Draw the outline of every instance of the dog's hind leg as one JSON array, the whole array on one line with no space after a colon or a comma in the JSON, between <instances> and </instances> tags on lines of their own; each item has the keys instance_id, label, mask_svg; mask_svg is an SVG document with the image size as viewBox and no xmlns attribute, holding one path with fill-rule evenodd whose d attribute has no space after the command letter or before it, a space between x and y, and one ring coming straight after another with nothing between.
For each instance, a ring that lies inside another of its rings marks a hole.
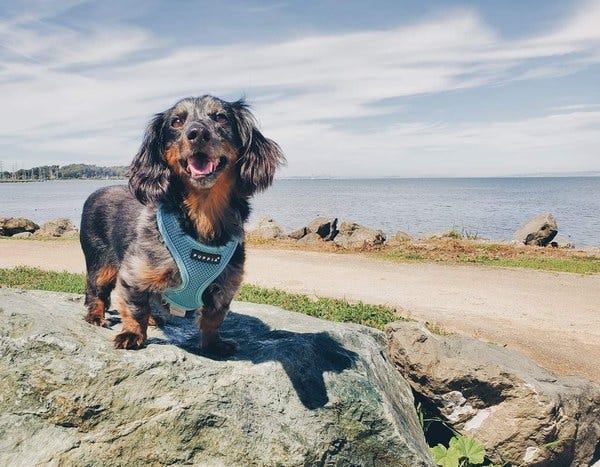
<instances>
[{"instance_id":1,"label":"dog's hind leg","mask_svg":"<svg viewBox=\"0 0 600 467\"><path fill-rule=\"evenodd\" d=\"M86 294L85 303L88 309L85 319L89 323L105 327L108 327L109 323L105 318L105 311L110 307L110 294L115 285L117 274L117 267L110 265L101 267L96 271L88 271L86 279Z\"/></svg>"}]
</instances>

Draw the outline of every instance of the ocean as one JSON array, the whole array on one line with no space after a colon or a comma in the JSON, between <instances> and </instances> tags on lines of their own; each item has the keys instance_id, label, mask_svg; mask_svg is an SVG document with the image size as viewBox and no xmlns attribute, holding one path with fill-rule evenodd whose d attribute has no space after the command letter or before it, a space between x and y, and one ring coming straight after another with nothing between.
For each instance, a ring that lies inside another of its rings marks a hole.
<instances>
[{"instance_id":1,"label":"ocean","mask_svg":"<svg viewBox=\"0 0 600 467\"><path fill-rule=\"evenodd\" d=\"M251 222L263 216L271 217L288 231L306 225L316 216L336 217L341 221L351 221L382 230L389 235L402 231L417 237L453 230L493 240L509 241L517 228L536 215L548 212L553 213L557 220L560 235L580 247L600 246L600 177L528 177L524 178L467 178L405 179L393 178L371 179L278 179L270 189L254 198ZM21 216L40 223L60 217L67 217L79 226L83 202L90 193L103 186L126 183L125 181L103 180L75 180L22 183L0 183L0 217Z\"/></svg>"}]
</instances>

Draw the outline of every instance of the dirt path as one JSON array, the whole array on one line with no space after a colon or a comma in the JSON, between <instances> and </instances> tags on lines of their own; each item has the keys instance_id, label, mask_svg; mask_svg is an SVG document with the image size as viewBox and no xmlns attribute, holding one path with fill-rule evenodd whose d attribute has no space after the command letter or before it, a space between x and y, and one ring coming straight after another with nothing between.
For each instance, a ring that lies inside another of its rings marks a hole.
<instances>
[{"instance_id":1,"label":"dirt path","mask_svg":"<svg viewBox=\"0 0 600 467\"><path fill-rule=\"evenodd\" d=\"M600 383L600 275L584 276L572 274L472 266L421 263L399 264L375 260L356 255L341 255L325 253L279 250L249 249L246 270L246 282L310 295L327 296L399 307L404 315L420 320L440 323L445 329L466 334L520 350L541 365L559 373L584 376ZM0 240L0 267L11 267L21 264L56 270L84 272L83 257L76 242Z\"/></svg>"}]
</instances>

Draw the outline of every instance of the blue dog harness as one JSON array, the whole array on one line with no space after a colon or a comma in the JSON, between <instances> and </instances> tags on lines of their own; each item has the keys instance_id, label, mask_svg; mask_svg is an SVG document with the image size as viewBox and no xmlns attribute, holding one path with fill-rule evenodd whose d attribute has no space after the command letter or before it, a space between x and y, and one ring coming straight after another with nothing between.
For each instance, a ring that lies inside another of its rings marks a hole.
<instances>
[{"instance_id":1,"label":"blue dog harness","mask_svg":"<svg viewBox=\"0 0 600 467\"><path fill-rule=\"evenodd\" d=\"M180 286L168 289L163 293L163 297L171 306L172 314L183 316L186 310L194 310L203 306L202 295L206 289L223 271L230 261L240 241L234 238L224 245L218 247L206 245L195 240L190 236L184 233L177 218L174 213L160 206L157 211L156 217L159 230L168 249L178 267L182 281Z\"/></svg>"}]
</instances>

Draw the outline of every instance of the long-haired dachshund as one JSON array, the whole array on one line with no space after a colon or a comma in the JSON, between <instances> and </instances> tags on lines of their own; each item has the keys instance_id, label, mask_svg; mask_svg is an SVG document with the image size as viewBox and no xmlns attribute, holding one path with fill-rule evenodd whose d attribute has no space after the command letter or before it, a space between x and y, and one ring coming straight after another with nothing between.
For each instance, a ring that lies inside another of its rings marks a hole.
<instances>
[{"instance_id":1,"label":"long-haired dachshund","mask_svg":"<svg viewBox=\"0 0 600 467\"><path fill-rule=\"evenodd\" d=\"M153 322L150 305L167 290L178 287L182 280L179 269L161 235L157 223L157 209L162 206L174 213L183 233L206 245L217 247L224 245L234 238L241 239L226 267L202 294L200 326L202 351L213 354L229 355L235 351L235 342L220 338L219 328L242 281L244 258L243 225L249 214L249 197L271 184L277 167L285 161L279 145L261 134L248 107L243 101L227 102L211 96L185 98L169 109L156 115L149 124L142 144L130 167L129 187L115 186L99 189L88 198L83 209L80 240L87 266L86 290L87 322L106 327L105 312L110 303L110 293L115 287L119 298L117 309L122 319L122 331L114 338L116 348L137 349L143 345L147 335L147 326Z\"/></svg>"}]
</instances>

